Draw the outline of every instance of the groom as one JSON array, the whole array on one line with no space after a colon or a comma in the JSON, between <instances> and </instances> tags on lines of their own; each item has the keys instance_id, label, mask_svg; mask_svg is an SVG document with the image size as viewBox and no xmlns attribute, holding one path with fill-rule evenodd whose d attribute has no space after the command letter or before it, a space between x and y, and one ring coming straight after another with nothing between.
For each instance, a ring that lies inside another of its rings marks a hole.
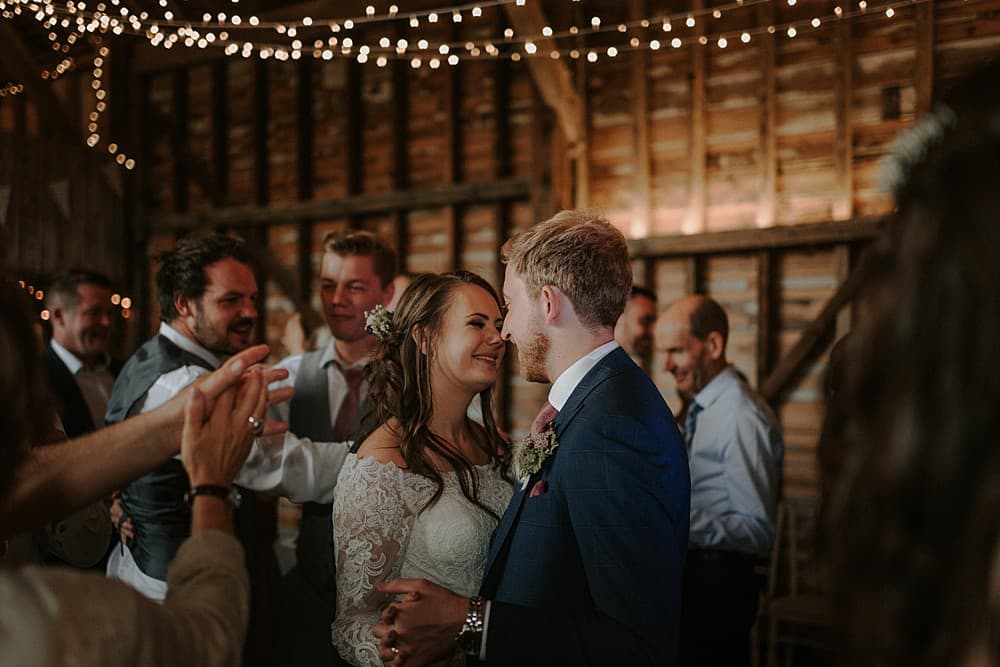
<instances>
[{"instance_id":1,"label":"groom","mask_svg":"<svg viewBox=\"0 0 1000 667\"><path fill-rule=\"evenodd\" d=\"M380 642L380 657L390 665L420 666L458 650L489 665L671 665L676 653L682 572L688 538L689 480L684 448L671 413L649 378L613 340L613 330L631 290L631 269L627 244L621 233L606 221L569 210L510 239L502 250L506 268L503 292L508 310L502 335L517 345L522 374L530 381L553 382L547 402L558 411L553 423L557 445L519 487L493 536L479 597L465 598L423 580L399 579L378 586L382 591L403 596L387 608L374 631Z\"/></svg>"}]
</instances>

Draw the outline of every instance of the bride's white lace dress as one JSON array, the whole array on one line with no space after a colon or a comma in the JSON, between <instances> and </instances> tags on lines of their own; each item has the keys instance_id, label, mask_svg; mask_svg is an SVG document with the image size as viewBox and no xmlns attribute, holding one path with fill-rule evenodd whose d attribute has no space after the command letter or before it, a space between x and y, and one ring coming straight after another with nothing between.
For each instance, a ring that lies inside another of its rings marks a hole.
<instances>
[{"instance_id":1,"label":"bride's white lace dress","mask_svg":"<svg viewBox=\"0 0 1000 667\"><path fill-rule=\"evenodd\" d=\"M485 565L489 541L497 520L463 497L455 472L445 472L443 493L434 505L423 509L434 493L435 484L427 478L403 470L391 463L383 463L349 454L337 481L333 509L333 526L337 581L337 614L332 629L333 641L342 658L355 665L380 667L376 640L370 631L390 599L374 589L377 583L399 577L426 579L466 596L474 595L478 590ZM480 501L501 516L513 493L512 484L502 478L499 468L488 465L477 467Z\"/></svg>"}]
</instances>

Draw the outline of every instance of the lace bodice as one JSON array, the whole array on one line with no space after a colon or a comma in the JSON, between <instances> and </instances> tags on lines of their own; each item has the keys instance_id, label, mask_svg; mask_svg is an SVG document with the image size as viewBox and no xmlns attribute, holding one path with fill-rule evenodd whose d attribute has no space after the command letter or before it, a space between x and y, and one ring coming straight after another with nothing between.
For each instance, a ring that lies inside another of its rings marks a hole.
<instances>
[{"instance_id":1,"label":"lace bodice","mask_svg":"<svg viewBox=\"0 0 1000 667\"><path fill-rule=\"evenodd\" d=\"M349 454L338 478L333 505L333 527L337 574L337 614L332 630L333 641L342 657L357 666L381 666L372 629L389 598L374 589L376 583L399 577L424 578L466 596L476 594L484 571L490 536L497 522L494 518L468 501L462 494L456 472L444 473L444 489L436 504L423 509L436 490L433 481L401 469L395 465ZM498 515L502 515L513 493L512 487L495 466L478 466L479 498Z\"/></svg>"}]
</instances>

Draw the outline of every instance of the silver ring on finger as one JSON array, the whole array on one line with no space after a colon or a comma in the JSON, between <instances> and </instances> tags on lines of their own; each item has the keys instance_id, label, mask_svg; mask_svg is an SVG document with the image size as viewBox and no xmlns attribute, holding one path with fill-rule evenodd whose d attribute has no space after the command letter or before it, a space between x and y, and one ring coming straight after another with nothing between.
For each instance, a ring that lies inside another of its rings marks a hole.
<instances>
[{"instance_id":1,"label":"silver ring on finger","mask_svg":"<svg viewBox=\"0 0 1000 667\"><path fill-rule=\"evenodd\" d=\"M263 421L259 420L251 414L248 418L248 421L251 426L253 435L258 438L262 434L264 429L264 425Z\"/></svg>"}]
</instances>

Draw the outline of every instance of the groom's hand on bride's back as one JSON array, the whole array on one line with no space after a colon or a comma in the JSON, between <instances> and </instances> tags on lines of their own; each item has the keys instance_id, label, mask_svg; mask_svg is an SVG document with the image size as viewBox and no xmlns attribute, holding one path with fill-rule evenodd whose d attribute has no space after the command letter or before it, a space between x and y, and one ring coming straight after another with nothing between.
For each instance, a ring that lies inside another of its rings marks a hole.
<instances>
[{"instance_id":1,"label":"groom's hand on bride's back","mask_svg":"<svg viewBox=\"0 0 1000 667\"><path fill-rule=\"evenodd\" d=\"M453 653L456 647L456 637L462 629L469 603L469 599L422 579L396 579L376 585L378 590L387 594L401 596L399 600L393 602L383 611L381 621L372 628L379 641L379 655L383 662L394 667L400 666L417 667L435 662Z\"/></svg>"}]
</instances>

